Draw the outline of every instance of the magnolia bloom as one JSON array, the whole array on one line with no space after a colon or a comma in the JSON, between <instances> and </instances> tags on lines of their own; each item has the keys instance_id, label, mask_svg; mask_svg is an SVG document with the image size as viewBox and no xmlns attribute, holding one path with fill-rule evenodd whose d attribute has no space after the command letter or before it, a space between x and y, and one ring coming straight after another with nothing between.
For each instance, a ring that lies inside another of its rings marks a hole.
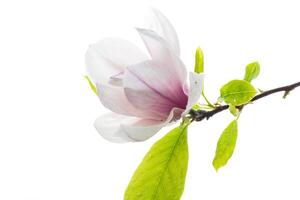
<instances>
[{"instance_id":1,"label":"magnolia bloom","mask_svg":"<svg viewBox=\"0 0 300 200\"><path fill-rule=\"evenodd\" d=\"M187 113L197 101L202 92L203 74L189 73L189 84L187 84L187 74L185 66L179 57L180 52L178 39L175 30L165 16L155 9L153 12L154 16L155 26L152 30L137 28L137 31L141 37L149 53L150 58L145 55L137 46L123 39L107 38L89 46L86 55L86 61L87 71L92 80L95 82L101 103L112 112L99 117L94 124L99 133L105 138L111 141L116 142L142 141L148 139L156 133L163 127L179 119Z\"/></svg>"}]
</instances>

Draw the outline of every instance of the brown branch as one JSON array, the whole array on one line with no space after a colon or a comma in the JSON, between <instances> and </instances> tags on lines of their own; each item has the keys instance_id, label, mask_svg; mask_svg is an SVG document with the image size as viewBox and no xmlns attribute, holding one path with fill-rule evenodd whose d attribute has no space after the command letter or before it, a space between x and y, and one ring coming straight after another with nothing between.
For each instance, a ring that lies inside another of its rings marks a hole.
<instances>
[{"instance_id":1,"label":"brown branch","mask_svg":"<svg viewBox=\"0 0 300 200\"><path fill-rule=\"evenodd\" d=\"M207 120L214 115L218 113L228 109L230 107L227 105L221 105L223 106L219 106L214 109L210 111L200 110L194 111L196 110L191 110L190 113L191 117L193 121L202 121L203 119L207 119ZM282 92L284 92L284 97L286 97L290 91L296 88L296 87L300 87L300 82L297 82L297 83L273 89L263 92L255 96L251 101L252 102L253 102L260 99L275 93ZM237 107L237 108L241 110L243 107L247 105L248 104L244 104Z\"/></svg>"}]
</instances>

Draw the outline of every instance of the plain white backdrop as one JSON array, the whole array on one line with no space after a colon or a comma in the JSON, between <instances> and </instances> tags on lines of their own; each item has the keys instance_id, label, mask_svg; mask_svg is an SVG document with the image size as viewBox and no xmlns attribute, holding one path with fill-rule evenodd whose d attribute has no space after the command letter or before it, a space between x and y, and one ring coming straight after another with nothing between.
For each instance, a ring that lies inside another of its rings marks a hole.
<instances>
[{"instance_id":1,"label":"plain white backdrop","mask_svg":"<svg viewBox=\"0 0 300 200\"><path fill-rule=\"evenodd\" d=\"M118 144L109 143L100 136L93 127L93 123L96 118L107 111L92 92L83 77L85 73L84 55L88 45L104 37L116 36L126 38L141 46L143 45L133 27L144 24L147 7L152 6L162 11L170 20L177 31L181 45L182 58L189 70L193 70L194 52L197 46L201 46L205 55L205 84L207 96L214 100L218 97L220 87L229 80L243 77L244 68L247 63L257 60L261 63L261 73L259 78L252 83L263 90L292 83L300 80L300 6L296 0L273 1L255 0L248 1L234 0L221 1L209 0L179 1L113 0L106 1L100 0L27 0L0 0L0 181L0 199L5 200L97 200L122 200L123 193L134 171L152 144L173 127L168 127L152 138L142 143ZM219 135L232 118L228 112L217 115L208 121L193 124L189 130L190 159L185 191L182 199L197 200L284 199L293 200L300 199L299 187L300 183L300 130L299 126L300 98L300 89L296 89L284 101L279 94L256 102L245 109L239 121L239 135L235 152L228 165L216 173L211 164Z\"/></svg>"}]
</instances>

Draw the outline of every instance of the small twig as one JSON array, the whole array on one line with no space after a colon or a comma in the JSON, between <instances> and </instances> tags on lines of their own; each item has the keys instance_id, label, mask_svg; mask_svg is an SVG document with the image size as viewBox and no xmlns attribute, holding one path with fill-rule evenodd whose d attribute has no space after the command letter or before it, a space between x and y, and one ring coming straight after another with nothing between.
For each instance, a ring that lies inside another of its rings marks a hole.
<instances>
[{"instance_id":1,"label":"small twig","mask_svg":"<svg viewBox=\"0 0 300 200\"><path fill-rule=\"evenodd\" d=\"M210 111L198 110L191 110L190 114L192 118L192 121L202 121L203 119L207 119L207 120L214 115L218 113L228 109L230 107L227 105L221 105L223 106L219 106L214 109ZM296 88L296 87L300 87L300 82L298 82L290 85L277 88L269 90L255 96L251 101L252 102L270 95L276 93L280 92L284 92L284 97L292 90ZM247 105L248 104L244 104L237 107L237 108L241 110L243 107Z\"/></svg>"},{"instance_id":2,"label":"small twig","mask_svg":"<svg viewBox=\"0 0 300 200\"><path fill-rule=\"evenodd\" d=\"M215 108L215 106L209 101L204 92L205 91L202 91L202 95L206 102L210 108Z\"/></svg>"}]
</instances>

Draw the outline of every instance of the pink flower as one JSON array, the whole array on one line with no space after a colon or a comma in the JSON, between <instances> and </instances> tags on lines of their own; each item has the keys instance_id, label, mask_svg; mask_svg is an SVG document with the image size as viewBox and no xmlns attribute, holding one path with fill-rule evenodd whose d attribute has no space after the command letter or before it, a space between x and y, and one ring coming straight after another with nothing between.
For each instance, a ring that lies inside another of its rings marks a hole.
<instances>
[{"instance_id":1,"label":"pink flower","mask_svg":"<svg viewBox=\"0 0 300 200\"><path fill-rule=\"evenodd\" d=\"M133 44L123 39L104 39L90 46L86 54L86 58L87 72L96 84L101 103L112 112L99 117L94 124L99 133L105 138L114 142L142 141L148 139L156 133L163 127L179 119L187 113L197 101L202 91L203 74L189 73L190 85L187 84L187 74L185 66L179 57L179 43L175 30L163 14L153 9L156 26L154 30L137 28L137 30L143 41L151 57L149 58L137 47Z\"/></svg>"}]
</instances>

